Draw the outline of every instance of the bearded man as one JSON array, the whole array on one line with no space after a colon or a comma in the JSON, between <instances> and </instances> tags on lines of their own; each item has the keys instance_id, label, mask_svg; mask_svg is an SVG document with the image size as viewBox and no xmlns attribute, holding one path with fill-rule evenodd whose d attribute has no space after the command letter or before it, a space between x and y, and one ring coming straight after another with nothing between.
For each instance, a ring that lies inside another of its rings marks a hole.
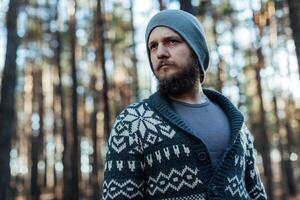
<instances>
[{"instance_id":1,"label":"bearded man","mask_svg":"<svg viewBox=\"0 0 300 200\"><path fill-rule=\"evenodd\" d=\"M208 200L219 199L267 199L265 191L256 166L252 137L245 125L243 116L227 97L216 91L202 88L202 83L209 64L209 54L203 28L195 16L180 10L164 10L153 16L147 27L145 35L147 50L151 68L158 81L158 91L145 100L128 106L118 117L113 128L109 139L105 165L103 200L110 200Z\"/></svg>"}]
</instances>

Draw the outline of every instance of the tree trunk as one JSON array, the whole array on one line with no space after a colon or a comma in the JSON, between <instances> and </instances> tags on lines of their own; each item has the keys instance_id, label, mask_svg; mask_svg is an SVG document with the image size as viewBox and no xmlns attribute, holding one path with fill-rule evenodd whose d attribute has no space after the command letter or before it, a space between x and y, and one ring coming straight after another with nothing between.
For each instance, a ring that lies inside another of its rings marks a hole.
<instances>
[{"instance_id":1,"label":"tree trunk","mask_svg":"<svg viewBox=\"0 0 300 200\"><path fill-rule=\"evenodd\" d=\"M217 78L218 76L217 89L218 91L222 92L222 91L224 87L225 79L226 75L225 68L225 61L221 58L219 62L218 67Z\"/></svg>"},{"instance_id":2,"label":"tree trunk","mask_svg":"<svg viewBox=\"0 0 300 200\"><path fill-rule=\"evenodd\" d=\"M256 50L258 61L258 62L255 67L255 71L257 88L257 94L259 98L260 102L259 106L260 126L259 124L260 130L261 131L257 134L260 139L258 141L260 142L260 146L263 162L264 172L266 179L266 189L269 199L272 200L274 199L273 194L273 183L272 179L273 175L271 164L270 151L270 143L267 131L267 123L265 114L266 112L264 106L263 96L262 91L261 79L260 75L260 71L264 65L264 58L263 56L261 47Z\"/></svg>"},{"instance_id":3,"label":"tree trunk","mask_svg":"<svg viewBox=\"0 0 300 200\"><path fill-rule=\"evenodd\" d=\"M44 171L43 181L41 182L43 182L42 186L45 188L47 188L48 184L47 186L48 178L47 174L48 175L47 173L48 171L48 166L47 157L46 154L43 159L44 161L45 166Z\"/></svg>"},{"instance_id":4,"label":"tree trunk","mask_svg":"<svg viewBox=\"0 0 300 200\"><path fill-rule=\"evenodd\" d=\"M299 13L300 7L300 1L298 0L288 0L290 15L290 19L291 27L293 31L293 35L295 43L297 57L298 61L298 65L299 73L300 75L300 23L299 25L300 17L300 11Z\"/></svg>"},{"instance_id":5,"label":"tree trunk","mask_svg":"<svg viewBox=\"0 0 300 200\"><path fill-rule=\"evenodd\" d=\"M91 126L92 132L93 150L94 148L93 155L93 160L92 167L93 165L92 175L91 179L93 187L93 199L97 199L99 198L102 191L100 191L100 187L98 173L99 168L98 161L101 160L101 156L99 159L98 150L98 145L97 126L97 120L99 95L97 90L96 87L96 78L97 77L93 76L91 82L91 89L93 94L94 104L94 109L92 113L91 114Z\"/></svg>"},{"instance_id":6,"label":"tree trunk","mask_svg":"<svg viewBox=\"0 0 300 200\"><path fill-rule=\"evenodd\" d=\"M32 126L31 143L32 144L31 149L31 157L32 161L31 172L31 194L32 200L39 200L41 192L41 185L40 178L38 170L38 162L43 159L43 151L44 135L43 128L44 102L42 80L42 71L41 66L36 64L33 60L32 71L32 75L33 85L32 94L33 92L32 101L32 116L35 115L39 117L35 118L32 118L32 124L38 124L38 127ZM34 17L34 25L37 30L41 30L42 23L38 17ZM33 39L37 46L41 46L40 43L38 34L35 34ZM34 4L34 7L36 10L39 9L38 4Z\"/></svg>"},{"instance_id":7,"label":"tree trunk","mask_svg":"<svg viewBox=\"0 0 300 200\"><path fill-rule=\"evenodd\" d=\"M133 0L130 0L130 11L131 21L132 39L132 54L133 72L133 85L134 89L135 99L136 102L139 101L139 89L138 78L137 61L136 51L135 34L134 20L133 5Z\"/></svg>"},{"instance_id":8,"label":"tree trunk","mask_svg":"<svg viewBox=\"0 0 300 200\"><path fill-rule=\"evenodd\" d=\"M291 113L293 112L293 108L289 108L291 107L291 99L289 99L289 100L285 102L285 125L287 140L285 147L286 146L287 155L288 155L287 159L283 160L285 161L285 166L287 179L287 183L289 194L294 195L298 194L297 193L297 183L295 179L294 172L293 164L290 158L290 156L293 151L294 143L294 136L293 130L291 126Z\"/></svg>"},{"instance_id":9,"label":"tree trunk","mask_svg":"<svg viewBox=\"0 0 300 200\"><path fill-rule=\"evenodd\" d=\"M297 124L297 128L298 127L296 132L298 133L298 140L297 151L299 156L300 154L300 108L296 108L295 111L295 119ZM298 159L298 166L300 166L300 159ZM298 178L299 180L299 177Z\"/></svg>"},{"instance_id":10,"label":"tree trunk","mask_svg":"<svg viewBox=\"0 0 300 200\"><path fill-rule=\"evenodd\" d=\"M97 59L99 59L101 64L102 73L103 87L103 93L102 91L103 96L104 110L103 108L104 116L104 135L107 142L110 132L110 113L108 95L109 86L108 85L107 74L105 64L105 40L104 36L105 26L105 19L103 13L102 2L101 0L97 0L97 25L95 26L99 27L99 30L97 34L99 34L100 42L99 40L99 45L96 50Z\"/></svg>"},{"instance_id":11,"label":"tree trunk","mask_svg":"<svg viewBox=\"0 0 300 200\"><path fill-rule=\"evenodd\" d=\"M180 9L190 13L193 14L194 14L194 9L192 3L191 5L191 0L182 0L178 1L180 2Z\"/></svg>"},{"instance_id":12,"label":"tree trunk","mask_svg":"<svg viewBox=\"0 0 300 200\"><path fill-rule=\"evenodd\" d=\"M58 121L61 116L57 114L57 110L56 108L58 103L56 99L57 98L59 98L56 91L57 91L57 87L54 83L53 85L53 103L52 101L53 116L54 120L53 121L53 135L54 141L58 141L56 140L58 133ZM54 196L54 200L57 200L58 198L58 193L57 195L58 187L58 178L55 167L55 165L54 163L53 172L53 177L54 185L53 190ZM54 151L55 159L55 163L57 162L56 156L58 152L57 153L57 148L56 146ZM55 72L54 75L56 75Z\"/></svg>"},{"instance_id":13,"label":"tree trunk","mask_svg":"<svg viewBox=\"0 0 300 200\"><path fill-rule=\"evenodd\" d=\"M102 192L102 187L100 186L98 173L99 171L99 163L102 163L102 159L98 154L100 149L98 148L97 119L97 115L99 111L99 99L100 91L98 91L96 86L97 78L95 74L91 78L91 89L93 96L94 108L91 114L91 118L90 123L92 131L93 150L93 161L92 165L93 167L91 180L93 189L93 199L97 199L101 196ZM103 64L105 63L104 58L104 37L103 39L104 25L102 15L102 5L100 0L98 0L95 13L95 24L94 35L96 50L96 71L101 68L103 73L101 77L107 81L105 66L103 72ZM104 110L109 108L107 100L108 100L107 93L107 83L103 83L103 85L106 85L106 90L103 89L103 95L104 105ZM106 128L110 125L105 123L107 123L107 119L104 119L104 129L108 129ZM105 116L108 117L110 116Z\"/></svg>"},{"instance_id":14,"label":"tree trunk","mask_svg":"<svg viewBox=\"0 0 300 200\"><path fill-rule=\"evenodd\" d=\"M281 135L281 125L278 113L278 108L277 99L275 95L273 95L273 107L275 118L276 129L278 136L278 147L281 157L280 165L281 171L281 177L280 188L282 192L281 193L280 199L282 200L286 200L287 196L287 191L288 189L286 183L286 176L285 159L285 154L286 154L283 147L283 139Z\"/></svg>"},{"instance_id":15,"label":"tree trunk","mask_svg":"<svg viewBox=\"0 0 300 200\"><path fill-rule=\"evenodd\" d=\"M62 83L62 69L61 62L62 42L62 38L61 33L58 26L59 22L58 14L59 4L59 0L57 0L56 6L55 17L56 22L57 26L57 29L55 33L55 37L57 42L57 45L55 51L55 62L57 69L58 74L58 78L57 95L59 96L60 104L60 112L61 130L63 146L63 154L62 158L63 168L63 199L66 200L72 199L71 198L72 189L70 185L71 181L71 175L70 154L70 148L68 135L66 121L66 116L65 111L66 113L65 100L65 96Z\"/></svg>"},{"instance_id":16,"label":"tree trunk","mask_svg":"<svg viewBox=\"0 0 300 200\"><path fill-rule=\"evenodd\" d=\"M159 10L165 10L166 8L166 4L165 6L164 0L158 0L159 4Z\"/></svg>"},{"instance_id":17,"label":"tree trunk","mask_svg":"<svg viewBox=\"0 0 300 200\"><path fill-rule=\"evenodd\" d=\"M15 89L17 78L16 67L16 53L19 43L19 39L17 35L17 23L19 4L19 0L10 0L9 6L6 19L7 35L7 39L6 54L3 74L2 77L2 83L0 105L0 199L4 200L9 199L10 175L10 165L9 167L10 157L11 140L14 130L15 132Z\"/></svg>"},{"instance_id":18,"label":"tree trunk","mask_svg":"<svg viewBox=\"0 0 300 200\"><path fill-rule=\"evenodd\" d=\"M42 73L41 69L38 69L38 66L34 66L32 77L33 77L33 104L32 102L33 108L32 113L34 114L38 113L38 117L37 121L32 121L33 124L37 123L39 124L39 128L33 127L32 132L31 143L32 141L31 152L32 165L31 172L31 192L32 200L38 200L40 197L41 187L39 181L38 166L38 162L42 155L43 137L43 102L42 81Z\"/></svg>"},{"instance_id":19,"label":"tree trunk","mask_svg":"<svg viewBox=\"0 0 300 200\"><path fill-rule=\"evenodd\" d=\"M31 137L31 186L30 184L31 189L30 194L31 192L31 199L34 200L38 200L40 195L40 189L38 183L38 167L37 169L38 161L38 152L36 149L39 143L37 135L35 135Z\"/></svg>"},{"instance_id":20,"label":"tree trunk","mask_svg":"<svg viewBox=\"0 0 300 200\"><path fill-rule=\"evenodd\" d=\"M78 114L77 110L78 104L78 100L77 89L78 85L77 81L76 60L76 20L75 16L76 12L76 0L73 0L71 6L74 6L74 11L70 17L69 26L70 41L71 51L71 64L72 82L73 80L72 89L72 124L73 142L71 154L72 167L71 168L72 179L71 186L72 190L71 195L71 200L78 200L79 198L79 143L78 120Z\"/></svg>"}]
</instances>

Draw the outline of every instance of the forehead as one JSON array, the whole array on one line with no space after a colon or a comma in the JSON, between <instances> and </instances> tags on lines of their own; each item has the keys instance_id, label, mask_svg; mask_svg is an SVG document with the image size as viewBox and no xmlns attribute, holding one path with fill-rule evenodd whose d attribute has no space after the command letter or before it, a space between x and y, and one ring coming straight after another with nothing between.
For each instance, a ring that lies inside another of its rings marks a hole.
<instances>
[{"instance_id":1,"label":"forehead","mask_svg":"<svg viewBox=\"0 0 300 200\"><path fill-rule=\"evenodd\" d=\"M181 37L178 33L171 29L167 27L161 26L154 28L150 34L148 41L149 42L151 42L162 38L171 37L175 37L173 36L177 37L181 38Z\"/></svg>"}]
</instances>

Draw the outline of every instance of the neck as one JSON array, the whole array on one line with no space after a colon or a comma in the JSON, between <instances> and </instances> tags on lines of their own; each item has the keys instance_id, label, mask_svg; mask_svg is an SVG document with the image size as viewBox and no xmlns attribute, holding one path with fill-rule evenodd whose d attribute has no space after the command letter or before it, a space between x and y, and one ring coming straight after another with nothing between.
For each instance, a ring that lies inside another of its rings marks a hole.
<instances>
[{"instance_id":1,"label":"neck","mask_svg":"<svg viewBox=\"0 0 300 200\"><path fill-rule=\"evenodd\" d=\"M179 95L174 96L174 95L168 97L171 99L182 102L192 104L200 104L206 102L206 98L203 92L201 84L197 84L197 85L184 93L183 93Z\"/></svg>"}]
</instances>

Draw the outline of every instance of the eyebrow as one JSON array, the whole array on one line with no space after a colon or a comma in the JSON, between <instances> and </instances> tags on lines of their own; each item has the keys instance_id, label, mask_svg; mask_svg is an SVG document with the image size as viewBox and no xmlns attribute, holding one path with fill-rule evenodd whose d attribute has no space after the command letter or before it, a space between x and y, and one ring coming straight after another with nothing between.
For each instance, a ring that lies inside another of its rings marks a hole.
<instances>
[{"instance_id":1,"label":"eyebrow","mask_svg":"<svg viewBox=\"0 0 300 200\"><path fill-rule=\"evenodd\" d=\"M179 36L175 35L170 35L172 36L167 36L163 38L163 41L174 40L175 39L180 41L184 40ZM154 41L152 41L148 43L148 48L152 46L151 45L155 44L157 42Z\"/></svg>"}]
</instances>

